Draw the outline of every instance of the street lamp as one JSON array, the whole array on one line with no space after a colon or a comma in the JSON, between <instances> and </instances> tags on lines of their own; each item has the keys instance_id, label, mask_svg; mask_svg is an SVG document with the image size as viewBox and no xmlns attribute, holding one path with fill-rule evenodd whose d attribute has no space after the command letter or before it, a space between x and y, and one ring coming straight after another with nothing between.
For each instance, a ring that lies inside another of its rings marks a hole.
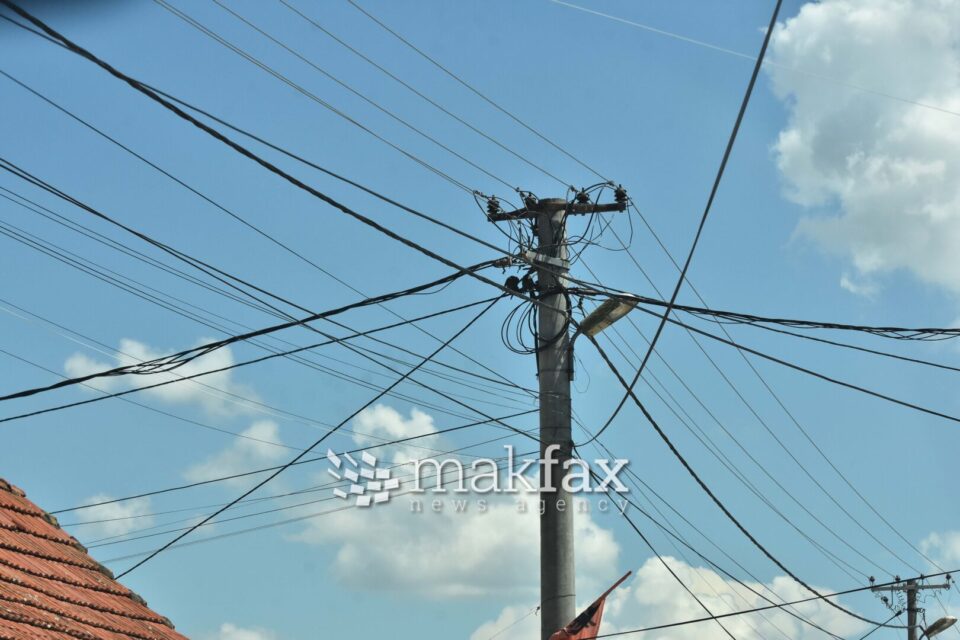
<instances>
[{"instance_id":1,"label":"street lamp","mask_svg":"<svg viewBox=\"0 0 960 640\"><path fill-rule=\"evenodd\" d=\"M923 633L926 638L930 638L944 631L952 626L957 622L957 618L953 616L946 616L939 619L929 626Z\"/></svg>"},{"instance_id":2,"label":"street lamp","mask_svg":"<svg viewBox=\"0 0 960 640\"><path fill-rule=\"evenodd\" d=\"M638 304L639 300L634 299L608 298L595 309L580 323L578 333L593 337L626 315Z\"/></svg>"}]
</instances>

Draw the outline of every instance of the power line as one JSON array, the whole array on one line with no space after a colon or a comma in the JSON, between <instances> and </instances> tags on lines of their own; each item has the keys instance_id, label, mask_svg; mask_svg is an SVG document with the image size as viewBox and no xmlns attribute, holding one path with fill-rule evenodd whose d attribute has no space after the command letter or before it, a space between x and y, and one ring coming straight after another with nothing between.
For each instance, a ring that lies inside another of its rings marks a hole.
<instances>
[{"instance_id":1,"label":"power line","mask_svg":"<svg viewBox=\"0 0 960 640\"><path fill-rule=\"evenodd\" d=\"M353 0L347 0L351 5L364 15L457 82L521 126L584 168L603 180L608 180L604 176L540 132L494 101L485 93L477 89L410 42L405 38L385 24Z\"/></svg>"},{"instance_id":2,"label":"power line","mask_svg":"<svg viewBox=\"0 0 960 640\"><path fill-rule=\"evenodd\" d=\"M686 324L674 319L670 319L671 323L687 328L696 333L765 359L831 383L835 384L918 411L954 422L960 422L960 417L948 414L903 400L848 382L832 377L768 354ZM656 316L660 315L642 308L642 312Z\"/></svg>"},{"instance_id":3,"label":"power line","mask_svg":"<svg viewBox=\"0 0 960 640\"><path fill-rule=\"evenodd\" d=\"M124 516L91 520L85 520L69 523L59 523L62 528L132 520L213 508L228 504L223 502L218 504L197 505L189 507ZM337 455L352 454L410 442L415 440L448 434L452 432L489 424L491 421L479 421L453 427L406 437L339 452ZM237 505L248 506L266 501L274 500L316 492L335 487L348 486L349 480L333 481L293 491L244 500ZM481 458L481 456L462 453L467 450L513 437L514 434L510 433L490 439L449 450L443 451L420 447L437 455L455 454L467 457ZM327 456L303 459L297 464L327 460ZM411 464L417 461L395 463L388 468L392 470ZM123 501L131 498L120 498L115 500L90 505L91 507ZM531 411L520 414L514 414L500 419L506 419L526 415L535 411ZM165 523L159 527L190 520L191 519ZM167 492L167 490L160 490L150 495ZM83 505L74 509L85 509L88 505ZM264 472L264 469L254 471Z\"/></svg>"},{"instance_id":4,"label":"power line","mask_svg":"<svg viewBox=\"0 0 960 640\"><path fill-rule=\"evenodd\" d=\"M428 283L397 292L378 296L309 316L296 321L278 324L219 340L155 359L71 378L45 386L28 389L0 396L0 401L27 397L104 377L115 377L125 375L150 375L172 371L191 361L229 345L309 323L316 320L374 304L391 300L418 292L427 290L462 277L463 273L457 273ZM483 268L490 265L486 263L471 268Z\"/></svg>"},{"instance_id":5,"label":"power line","mask_svg":"<svg viewBox=\"0 0 960 640\"><path fill-rule=\"evenodd\" d=\"M920 549L897 529L866 497L849 479L817 443L771 386L754 364L741 350L737 350L738 354L767 392L774 400L791 422L836 474L856 496L878 519L910 548L937 568L942 569L937 563ZM680 266L651 224L637 207L631 203L632 208L675 269L679 272ZM645 277L657 293L662 296L656 286L645 272L633 254L628 249L627 254L632 262ZM898 559L901 558L867 528L858 524L865 532ZM688 278L687 282L690 289L704 307L708 306L703 297ZM728 339L733 340L732 336L723 324L719 324L721 331ZM687 332L691 339L697 340L691 331ZM631 324L635 324L632 318L628 318ZM616 237L616 229L613 232Z\"/></svg>"},{"instance_id":6,"label":"power line","mask_svg":"<svg viewBox=\"0 0 960 640\"><path fill-rule=\"evenodd\" d=\"M56 510L47 512L53 515L83 510L111 504L179 491L273 471L280 469L283 465L256 469L240 473L227 475L186 484L149 491L123 497ZM342 453L352 454L375 449L382 446L390 446L404 443L425 437L443 434L475 426L488 424L494 420L482 420L455 427L419 435L400 438L386 442L348 450ZM326 456L320 456L313 458L308 458L297 461L294 466L325 460ZM506 420L534 413L536 409L504 416L496 420Z\"/></svg>"},{"instance_id":7,"label":"power line","mask_svg":"<svg viewBox=\"0 0 960 640\"><path fill-rule=\"evenodd\" d=\"M551 178L566 188L571 185L523 155L517 152L449 110L414 87L322 26L319 22L303 13L286 0L276 0L282 5L348 50L414 94L445 114L536 170Z\"/></svg>"},{"instance_id":8,"label":"power line","mask_svg":"<svg viewBox=\"0 0 960 640\"><path fill-rule=\"evenodd\" d=\"M405 150L315 94L231 43L205 27L177 9L160 0L155 0L155 2L203 33L289 86L306 97L327 109L400 153L411 160L469 194L475 192L470 187L415 155Z\"/></svg>"},{"instance_id":9,"label":"power line","mask_svg":"<svg viewBox=\"0 0 960 640\"><path fill-rule=\"evenodd\" d=\"M547 0L553 3L634 27L650 32L733 56L753 61L757 59L752 55L734 50L696 39L677 33L656 28L646 24L605 13L570 3L563 0ZM907 104L955 116L960 116L960 112L881 91L839 79L829 75L811 71L767 60L765 64L781 69L824 80L863 92Z\"/></svg>"},{"instance_id":10,"label":"power line","mask_svg":"<svg viewBox=\"0 0 960 640\"><path fill-rule=\"evenodd\" d=\"M257 233L335 281L362 296L367 297L365 293L335 275L331 272L248 221L244 218L189 185L114 138L28 85L0 69L1 74L35 96L154 169ZM492 380L503 386L505 377L492 370L457 348L451 350L498 376ZM438 342L442 341L424 328L414 324L416 329ZM378 305L399 319L405 319L384 305ZM127 248L117 244L118 249L128 253ZM440 360L436 365L451 368ZM527 395L533 392L526 390ZM513 386L520 387L514 383Z\"/></svg>"},{"instance_id":11,"label":"power line","mask_svg":"<svg viewBox=\"0 0 960 640\"><path fill-rule=\"evenodd\" d=\"M831 605L830 598L871 590L872 586L867 587L859 587L827 594L820 594L814 597L797 600L781 604L758 607L751 609L731 612L714 616L687 620L605 634L596 635L596 639L603 638L615 637L689 625L709 621L776 609L782 609L786 607L822 600ZM945 575L952 572L943 572L927 576L918 576L918 579ZM896 580L878 586L886 586L898 584ZM881 623L877 626L893 626ZM898 626L894 628L906 628Z\"/></svg>"},{"instance_id":12,"label":"power line","mask_svg":"<svg viewBox=\"0 0 960 640\"><path fill-rule=\"evenodd\" d=\"M782 485L772 474L741 442L706 405L700 397L659 352L655 350L655 354L662 363L719 428L723 431L763 474L767 476L789 499L795 503L824 529L843 544L869 563L885 573L894 575L869 558L815 514L798 499L795 494ZM729 377L703 347L692 332L686 332L705 358L759 423L800 469L826 496L847 517L898 560L909 566L909 563L897 554L852 516L808 469L784 443L750 403ZM804 533L769 502L765 494L754 487L751 482L745 485L782 518L836 564L835 557ZM741 481L745 482L737 468L724 456L719 462ZM613 333L621 339L637 359L641 358L614 324L611 328ZM682 404L670 394L661 381L660 384L678 407L687 417L690 422L696 425L696 421L683 408ZM629 315L628 321L640 337L649 344L649 340ZM708 434L698 427L702 438L695 435L702 443L704 438L713 443ZM690 429L683 419L677 416L681 423ZM585 264L590 273L596 278L596 274ZM665 405L676 415L675 411L664 401ZM620 352L629 363L629 358ZM620 351L612 339L611 343ZM659 290L651 282L658 294Z\"/></svg>"},{"instance_id":13,"label":"power line","mask_svg":"<svg viewBox=\"0 0 960 640\"><path fill-rule=\"evenodd\" d=\"M218 0L213 0L216 4L242 22L291 54L365 102L437 146L511 190L516 189L509 182L470 160L458 152L403 119L324 69L311 60L256 25ZM171 6L161 0L154 1L169 9ZM187 16L191 24L200 24ZM215 33L205 27L204 32ZM184 12L177 13L185 16Z\"/></svg>"},{"instance_id":14,"label":"power line","mask_svg":"<svg viewBox=\"0 0 960 640\"><path fill-rule=\"evenodd\" d=\"M673 291L638 369L628 388L632 390L642 373L661 335L684 281L722 179L748 105L783 1L777 0L775 6L760 51L731 132L703 212L700 219L692 244ZM594 437L598 436L608 428L627 401L628 392L620 401L607 421L596 433Z\"/></svg>"},{"instance_id":15,"label":"power line","mask_svg":"<svg viewBox=\"0 0 960 640\"><path fill-rule=\"evenodd\" d=\"M274 174L352 218L374 229L396 241L439 262L463 272L463 267L422 245L395 232L312 187L187 113L143 83L123 73L50 27L9 0L0 0L5 5L52 37L58 40L70 51L90 61L212 137ZM411 208L399 205L404 211L489 247L500 253L506 253L501 249L434 217ZM476 273L467 273L472 277L512 296L519 295L504 285ZM529 258L504 254L529 264L533 264ZM537 266L542 269L550 270L549 267ZM580 284L589 284L576 280ZM245 286L253 286L245 282ZM601 289L607 288L597 285Z\"/></svg>"},{"instance_id":16,"label":"power line","mask_svg":"<svg viewBox=\"0 0 960 640\"><path fill-rule=\"evenodd\" d=\"M341 422L332 430L322 436L311 445L288 462L246 491L229 504L217 510L128 568L116 576L119 579L141 566L220 514L247 497L301 459L362 411L384 396L387 391L398 385L438 353L443 350L447 343L452 342L468 329L502 298L501 296L492 301L444 343L423 359L413 368L409 369L386 389L377 394Z\"/></svg>"},{"instance_id":17,"label":"power line","mask_svg":"<svg viewBox=\"0 0 960 640\"><path fill-rule=\"evenodd\" d=\"M169 303L151 294L137 290L136 285L144 287L202 311L203 309L173 296L161 292L104 267L100 267L94 263L87 264L60 254L54 244L52 249L45 245L39 245L42 241L37 238L24 238L5 230L6 225L0 222L0 235L6 235L77 269L109 284L186 318L202 324L230 336L234 331L216 323L207 321L200 317L177 306L174 302ZM301 355L302 350L292 354L255 339L249 342L254 345L268 352L291 360L309 368L352 384L375 390L382 388L355 376L322 365L311 359ZM192 383L216 392L230 402L238 402L246 406L264 407L270 411L310 422L314 421L250 398L194 380ZM394 391L391 396L410 401L450 415L465 417L441 406ZM316 354L320 357L358 368L371 374L384 375L378 371L374 371L322 354ZM19 308L23 311L50 325L65 331L71 331L63 326ZM75 332L71 332L91 342L96 342L111 353L117 352L113 348ZM374 350L369 352L386 359L406 365L404 360L380 354ZM276 341L299 349L302 345L278 338ZM451 391L450 395L493 404L491 401L471 398ZM476 385L469 382L452 379L455 383L474 389ZM424 368L427 372L442 379L448 379L446 375ZM250 326L232 322L242 328L250 330ZM224 320L229 320L220 315L206 312ZM370 351L361 347L355 347L361 351ZM177 376L176 371L170 371L171 375ZM59 378L68 379L58 373ZM513 397L505 400L516 401ZM125 281L133 282L129 286ZM387 369L393 371L390 367L384 365ZM371 333L364 337L376 335ZM108 274L101 273L104 269ZM81 260L78 255L74 257Z\"/></svg>"},{"instance_id":18,"label":"power line","mask_svg":"<svg viewBox=\"0 0 960 640\"><path fill-rule=\"evenodd\" d=\"M156 260L130 247L126 247L103 235L72 222L53 211L39 204L0 186L0 190L15 195L30 205L19 202L0 193L1 197L104 245L136 259L155 268L224 296L230 299L277 317L285 317L271 310L266 310L215 286L209 284L183 271ZM150 294L141 294L116 281L117 278L129 281L132 288L140 287L164 296L249 331L252 327L207 310L169 294L164 294L156 289L90 261L93 270L107 271L114 276L93 273L83 265L76 264L73 260L65 260L25 241L21 238L13 238L68 264L103 281L164 308L228 335L232 335L237 332L198 318L192 314L176 308L176 303L163 304ZM497 388L490 392L501 396L502 391L522 394L524 398L530 397L531 391L507 380L503 377L497 378L487 376L455 366L439 360L435 364L440 367L468 375L475 380L496 384ZM434 376L474 388L487 385L472 381L466 382L457 376L440 372L433 368L424 367L424 371ZM290 358L299 363L335 376L339 375L307 359L297 356ZM414 356L420 355L413 350L375 338L375 341ZM481 363L459 350L454 350L479 366L484 367ZM436 337L415 323L410 324L432 338ZM280 338L274 338L279 342L289 346L299 346L294 343ZM276 350L257 341L251 342L267 350ZM378 304L399 319L407 319ZM389 357L374 351L370 352L376 355ZM364 369L362 370L379 375L383 374ZM328 356L320 355L326 359L337 360ZM349 381L360 382L352 376ZM340 323L334 323L345 328L350 328ZM368 296L357 290L357 294ZM83 259L74 255L79 261Z\"/></svg>"},{"instance_id":19,"label":"power line","mask_svg":"<svg viewBox=\"0 0 960 640\"><path fill-rule=\"evenodd\" d=\"M108 216L64 193L9 162L0 159L0 168L5 168L19 176L82 208L96 216L122 228L126 231L146 240L173 256L208 274L213 271L255 290L270 296L284 303L309 313L310 310L219 269L207 263L176 250L114 220ZM340 340L307 324L302 325L330 340L336 341L348 349L399 375L399 371L373 358ZM469 405L434 387L426 385L411 377L410 382L441 396L482 416L489 418L489 415ZM26 413L0 420L0 423L85 404L104 399L97 398ZM409 240L404 241L444 263L456 264ZM481 281L489 283L510 295L517 294L500 284L481 276L478 276ZM258 300L259 298L215 275L214 278ZM458 272L477 276L469 267L456 266ZM296 322L295 318L270 305L276 311ZM246 362L248 364L270 358L262 358ZM129 392L118 393L108 397L115 397ZM503 424L503 428L514 429L509 425ZM286 355L286 352L274 355ZM11 167L4 167L4 163ZM377 223L371 221L377 227ZM304 350L300 349L293 352Z\"/></svg>"},{"instance_id":20,"label":"power line","mask_svg":"<svg viewBox=\"0 0 960 640\"><path fill-rule=\"evenodd\" d=\"M297 348L283 352L271 353L264 356L201 372L168 380L150 385L141 386L95 398L54 406L0 419L0 423L8 422L93 403L108 399L115 398L146 390L177 383L253 364L330 344L340 344L347 340L362 336L367 333L382 331L405 324L404 321L339 338L333 338L324 342ZM480 305L500 298L499 297L471 303L425 316L418 319L426 319Z\"/></svg>"},{"instance_id":21,"label":"power line","mask_svg":"<svg viewBox=\"0 0 960 640\"><path fill-rule=\"evenodd\" d=\"M679 451L636 395L625 379L593 336L587 336L611 371L627 391L627 395L641 411L661 439L668 447L672 453L704 492L733 524L737 527L750 542L778 567L797 583L812 593L819 595L821 594L789 569L752 535L729 510L696 472ZM877 624L877 622L859 615L841 606L826 600L833 607L853 617L872 624Z\"/></svg>"}]
</instances>

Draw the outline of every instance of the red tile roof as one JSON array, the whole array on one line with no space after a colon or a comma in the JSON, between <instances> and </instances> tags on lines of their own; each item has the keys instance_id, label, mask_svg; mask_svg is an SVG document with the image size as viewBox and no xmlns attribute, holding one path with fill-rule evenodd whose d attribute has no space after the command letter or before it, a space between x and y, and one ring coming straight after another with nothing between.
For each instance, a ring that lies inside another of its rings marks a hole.
<instances>
[{"instance_id":1,"label":"red tile roof","mask_svg":"<svg viewBox=\"0 0 960 640\"><path fill-rule=\"evenodd\" d=\"M22 490L0 479L0 640L186 640L185 636L176 632L168 619L153 612L138 595L114 580L111 572L88 555L85 548L75 539L59 528L56 519L29 501Z\"/></svg>"}]
</instances>

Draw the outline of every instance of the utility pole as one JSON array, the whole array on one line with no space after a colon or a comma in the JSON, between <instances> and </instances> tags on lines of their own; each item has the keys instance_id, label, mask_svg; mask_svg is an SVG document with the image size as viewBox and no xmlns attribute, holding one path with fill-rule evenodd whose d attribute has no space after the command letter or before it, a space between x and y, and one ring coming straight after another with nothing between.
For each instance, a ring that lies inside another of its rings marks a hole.
<instances>
[{"instance_id":1,"label":"utility pole","mask_svg":"<svg viewBox=\"0 0 960 640\"><path fill-rule=\"evenodd\" d=\"M526 292L535 296L538 305L537 366L539 389L540 461L556 460L557 464L541 464L540 495L541 504L540 529L541 639L546 640L576 617L575 587L574 508L570 493L564 488L569 469L565 463L572 458L571 409L570 383L573 375L569 299L566 292L569 267L566 226L569 215L622 211L626 208L626 194L620 187L616 191L616 204L593 204L582 195L574 203L561 198L539 199L526 197L524 209L503 213L495 199L488 202L488 218L491 222L533 220L537 247L524 251L524 257L536 266L537 282L534 290Z\"/></svg>"},{"instance_id":2,"label":"utility pole","mask_svg":"<svg viewBox=\"0 0 960 640\"><path fill-rule=\"evenodd\" d=\"M883 591L896 592L905 592L906 597L907 627L907 640L919 640L919 626L917 622L918 614L920 611L917 606L917 600L918 592L922 590L941 590L950 588L949 575L945 584L933 584L929 585L921 584L917 579L912 579L898 584L880 587L873 587L871 590L875 592ZM885 597L883 602L888 602Z\"/></svg>"}]
</instances>

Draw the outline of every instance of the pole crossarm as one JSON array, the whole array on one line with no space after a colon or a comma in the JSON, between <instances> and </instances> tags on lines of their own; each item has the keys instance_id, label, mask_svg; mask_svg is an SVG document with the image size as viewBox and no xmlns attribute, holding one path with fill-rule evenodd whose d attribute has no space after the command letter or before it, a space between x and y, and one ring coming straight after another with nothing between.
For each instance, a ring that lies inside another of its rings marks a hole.
<instances>
[{"instance_id":1,"label":"pole crossarm","mask_svg":"<svg viewBox=\"0 0 960 640\"><path fill-rule=\"evenodd\" d=\"M561 205L554 201L560 199L550 199L534 203L530 203L524 208L508 212L499 211L487 214L487 219L491 222L500 222L527 219L534 219L540 214L562 209L566 211L566 215L582 215L598 213L624 212L627 205L626 201L603 204L581 203L570 203L563 201Z\"/></svg>"}]
</instances>

